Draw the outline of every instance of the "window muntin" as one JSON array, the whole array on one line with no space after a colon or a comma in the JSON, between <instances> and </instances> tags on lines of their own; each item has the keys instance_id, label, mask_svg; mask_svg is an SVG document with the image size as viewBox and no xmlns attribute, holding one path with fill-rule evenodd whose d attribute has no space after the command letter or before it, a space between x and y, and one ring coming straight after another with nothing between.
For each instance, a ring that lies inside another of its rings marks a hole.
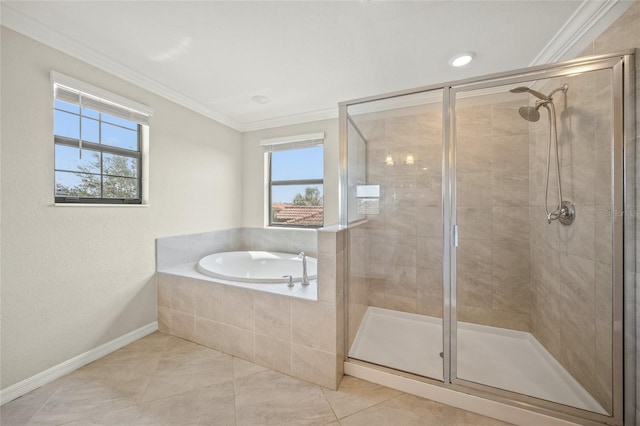
<instances>
[{"instance_id":1,"label":"window muntin","mask_svg":"<svg viewBox=\"0 0 640 426\"><path fill-rule=\"evenodd\" d=\"M306 227L322 227L324 222L323 195L323 170L324 166L323 145L309 147L270 151L269 156L270 171L269 176L269 226Z\"/></svg>"},{"instance_id":2,"label":"window muntin","mask_svg":"<svg viewBox=\"0 0 640 426\"><path fill-rule=\"evenodd\" d=\"M118 204L122 203L141 204L141 137L142 129L140 124L56 99L54 103L55 186L55 199L57 203L73 202Z\"/></svg>"}]
</instances>

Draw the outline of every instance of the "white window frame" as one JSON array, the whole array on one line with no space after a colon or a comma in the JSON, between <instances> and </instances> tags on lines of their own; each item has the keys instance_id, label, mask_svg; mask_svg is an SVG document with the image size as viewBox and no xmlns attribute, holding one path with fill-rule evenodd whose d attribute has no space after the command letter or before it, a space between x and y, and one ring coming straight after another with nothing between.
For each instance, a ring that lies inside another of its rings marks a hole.
<instances>
[{"instance_id":1,"label":"white window frame","mask_svg":"<svg viewBox=\"0 0 640 426\"><path fill-rule=\"evenodd\" d=\"M102 147L98 144L85 142L86 146L107 153L124 154L138 160L138 171L139 199L82 198L74 197L58 197L55 193L55 182L54 186L54 205L105 205L109 206L118 205L148 205L149 173L149 120L153 113L152 108L55 71L51 71L50 78L53 88L53 99L77 105L80 109L84 108L114 116L138 124L138 151L119 153L120 149L106 146ZM54 131L54 145L64 145L71 146L76 144L82 151L83 143L82 139L76 140L57 136ZM55 101L51 110L55 111Z\"/></svg>"},{"instance_id":2,"label":"white window frame","mask_svg":"<svg viewBox=\"0 0 640 426\"><path fill-rule=\"evenodd\" d=\"M308 229L316 229L324 226L324 205L323 208L323 223L320 225L301 225L282 223L275 223L272 219L272 188L274 184L277 185L308 185L317 184L324 186L324 169L322 179L305 179L282 181L272 181L272 168L271 155L274 151L278 151L300 149L323 146L325 136L324 132L265 139L261 139L261 145L265 151L265 184L266 202L265 219L266 226L273 227L290 227Z\"/></svg>"}]
</instances>

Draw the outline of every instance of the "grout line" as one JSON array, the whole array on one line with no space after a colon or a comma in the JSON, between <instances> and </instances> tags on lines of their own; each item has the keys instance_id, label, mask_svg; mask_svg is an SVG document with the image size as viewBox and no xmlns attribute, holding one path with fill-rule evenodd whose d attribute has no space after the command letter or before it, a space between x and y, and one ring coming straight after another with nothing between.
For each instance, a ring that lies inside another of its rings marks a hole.
<instances>
[{"instance_id":1,"label":"grout line","mask_svg":"<svg viewBox=\"0 0 640 426\"><path fill-rule=\"evenodd\" d=\"M320 389L324 398L331 410L334 415L335 419L339 422L339 418L337 414L334 409L333 405L331 403L328 399L326 395L325 388L321 386L320 385Z\"/></svg>"},{"instance_id":2,"label":"grout line","mask_svg":"<svg viewBox=\"0 0 640 426\"><path fill-rule=\"evenodd\" d=\"M237 396L236 393L236 372L235 359L238 357L232 356L232 361L231 359L232 364L233 384L233 392L234 414L234 425L237 425L238 411L238 409L236 401Z\"/></svg>"},{"instance_id":3,"label":"grout line","mask_svg":"<svg viewBox=\"0 0 640 426\"><path fill-rule=\"evenodd\" d=\"M402 393L399 395L394 396L378 402L368 407L359 410L355 412L341 418L338 418L338 420L346 419L362 412L378 406L391 400L399 398L403 396L408 395L407 394L401 391L397 391ZM378 385L386 388L388 387L380 385ZM389 389L395 390L396 389L388 388Z\"/></svg>"},{"instance_id":4,"label":"grout line","mask_svg":"<svg viewBox=\"0 0 640 426\"><path fill-rule=\"evenodd\" d=\"M33 418L37 416L39 413L44 407L59 391L64 385L68 381L69 377L72 373L69 373L66 375L62 377L65 377L64 383L63 383L45 400L36 411L34 414L29 417L27 424L29 424ZM1 423L1 417L0 419L0 425Z\"/></svg>"}]
</instances>

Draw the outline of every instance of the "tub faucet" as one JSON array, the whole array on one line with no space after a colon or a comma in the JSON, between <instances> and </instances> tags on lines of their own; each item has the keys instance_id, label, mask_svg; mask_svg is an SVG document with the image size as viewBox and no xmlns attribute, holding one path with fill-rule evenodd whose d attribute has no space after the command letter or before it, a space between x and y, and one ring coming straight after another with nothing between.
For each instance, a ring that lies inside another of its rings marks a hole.
<instances>
[{"instance_id":1,"label":"tub faucet","mask_svg":"<svg viewBox=\"0 0 640 426\"><path fill-rule=\"evenodd\" d=\"M309 285L309 281L308 277L307 270L306 256L304 252L300 252L298 256L299 259L302 259L303 271L302 281L302 285Z\"/></svg>"}]
</instances>

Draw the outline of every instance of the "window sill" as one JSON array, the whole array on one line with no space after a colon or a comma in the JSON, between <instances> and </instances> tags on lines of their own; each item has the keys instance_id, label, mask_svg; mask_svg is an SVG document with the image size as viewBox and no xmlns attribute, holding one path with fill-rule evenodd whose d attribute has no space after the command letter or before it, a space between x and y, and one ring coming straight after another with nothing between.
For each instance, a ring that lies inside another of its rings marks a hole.
<instances>
[{"instance_id":1,"label":"window sill","mask_svg":"<svg viewBox=\"0 0 640 426\"><path fill-rule=\"evenodd\" d=\"M106 208L110 207L119 208L146 208L150 207L150 204L119 204L97 203L54 203L50 206L59 207L101 207Z\"/></svg>"},{"instance_id":2,"label":"window sill","mask_svg":"<svg viewBox=\"0 0 640 426\"><path fill-rule=\"evenodd\" d=\"M322 229L322 227L304 227L300 226L298 227L292 226L268 225L263 228L266 229L287 230L291 230L312 231L317 231L318 229Z\"/></svg>"}]
</instances>

